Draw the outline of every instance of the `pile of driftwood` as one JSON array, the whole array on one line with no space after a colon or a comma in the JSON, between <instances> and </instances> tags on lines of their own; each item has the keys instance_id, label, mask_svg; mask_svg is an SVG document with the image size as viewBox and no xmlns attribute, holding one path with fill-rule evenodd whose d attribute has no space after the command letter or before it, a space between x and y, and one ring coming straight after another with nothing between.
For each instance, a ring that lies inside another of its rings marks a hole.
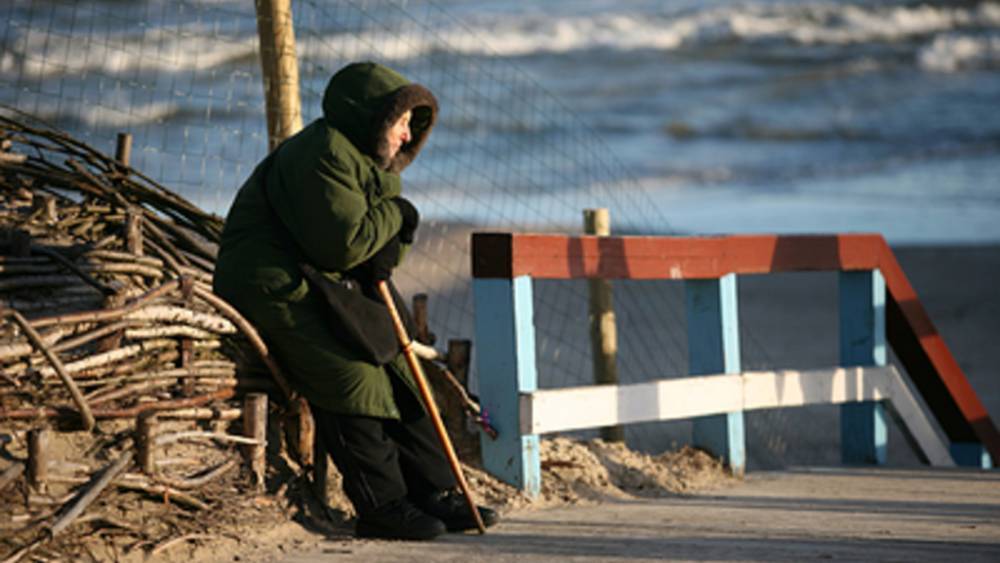
<instances>
[{"instance_id":1,"label":"pile of driftwood","mask_svg":"<svg viewBox=\"0 0 1000 563\"><path fill-rule=\"evenodd\" d=\"M252 487L262 484L268 390L300 406L255 331L238 313L211 292L211 274L222 223L128 166L129 137L120 134L116 158L110 158L59 131L20 118L0 117L0 448L0 556L14 562L29 553L43 559L52 539L70 527L89 520L83 516L96 499L128 490L197 511L213 504L209 486L223 479L241 479ZM115 534L133 535L131 545L155 549L176 538L150 537L148 531L120 523ZM303 425L299 444L312 443L307 425ZM206 446L202 454L177 448ZM103 526L115 518L105 510Z\"/></svg>"}]
</instances>

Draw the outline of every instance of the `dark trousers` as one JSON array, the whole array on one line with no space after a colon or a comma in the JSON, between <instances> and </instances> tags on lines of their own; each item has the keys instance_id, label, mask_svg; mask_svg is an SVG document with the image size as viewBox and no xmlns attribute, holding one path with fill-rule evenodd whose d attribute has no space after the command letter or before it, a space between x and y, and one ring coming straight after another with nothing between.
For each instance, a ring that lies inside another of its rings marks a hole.
<instances>
[{"instance_id":1,"label":"dark trousers","mask_svg":"<svg viewBox=\"0 0 1000 563\"><path fill-rule=\"evenodd\" d=\"M343 478L343 489L360 516L388 503L406 497L414 499L432 492L455 487L456 483L430 420L423 412L412 393L394 385L397 404L403 414L402 420L337 414L312 405L313 414L318 434Z\"/></svg>"}]
</instances>

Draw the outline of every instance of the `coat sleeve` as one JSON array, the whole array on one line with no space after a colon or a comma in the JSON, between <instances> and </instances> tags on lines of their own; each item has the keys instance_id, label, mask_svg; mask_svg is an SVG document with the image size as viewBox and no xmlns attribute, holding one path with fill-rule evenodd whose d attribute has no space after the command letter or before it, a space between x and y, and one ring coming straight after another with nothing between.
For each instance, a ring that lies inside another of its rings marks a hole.
<instances>
[{"instance_id":1,"label":"coat sleeve","mask_svg":"<svg viewBox=\"0 0 1000 563\"><path fill-rule=\"evenodd\" d=\"M389 241L401 229L402 217L398 207L388 200L394 193L372 194L372 187L359 185L360 172L333 157L319 159L315 166L287 174L282 173L279 183L282 189L281 198L286 204L279 212L284 222L309 261L322 270L331 271L345 271L365 261Z\"/></svg>"}]
</instances>

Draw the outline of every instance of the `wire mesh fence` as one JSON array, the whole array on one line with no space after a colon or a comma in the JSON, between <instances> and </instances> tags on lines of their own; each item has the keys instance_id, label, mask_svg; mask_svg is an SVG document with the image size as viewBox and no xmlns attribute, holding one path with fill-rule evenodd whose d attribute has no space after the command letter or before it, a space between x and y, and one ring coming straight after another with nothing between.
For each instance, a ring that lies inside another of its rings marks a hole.
<instances>
[{"instance_id":1,"label":"wire mesh fence","mask_svg":"<svg viewBox=\"0 0 1000 563\"><path fill-rule=\"evenodd\" d=\"M307 123L321 116L321 98L329 77L346 63L358 60L379 60L433 91L441 103L440 121L418 161L404 173L405 193L418 205L424 218L417 245L397 277L403 293L425 292L431 295L430 323L440 340L472 337L473 318L469 261L469 234L474 230L581 232L583 208L609 207L615 233L667 234L671 231L653 198L608 149L594 129L517 65L516 58L493 56L489 37L466 26L451 7L429 1L302 0L293 5L300 71L303 120ZM1 5L0 103L37 116L110 153L117 131L134 135L132 165L210 212L224 215L237 189L268 150L255 14L252 3L232 1L46 2L15 0ZM614 288L620 338L619 369L623 383L683 375L688 370L682 284L620 281ZM540 281L535 290L540 387L579 385L593 381L587 324L587 287L584 281ZM755 367L772 363L752 332L742 331L744 363ZM640 424L629 439L660 431Z\"/></svg>"}]
</instances>

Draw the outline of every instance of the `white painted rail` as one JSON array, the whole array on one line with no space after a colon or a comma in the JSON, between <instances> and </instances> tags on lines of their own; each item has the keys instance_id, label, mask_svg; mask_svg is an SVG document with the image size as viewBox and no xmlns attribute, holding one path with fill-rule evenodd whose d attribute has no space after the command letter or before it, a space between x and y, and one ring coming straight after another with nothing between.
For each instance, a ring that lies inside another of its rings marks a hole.
<instances>
[{"instance_id":1,"label":"white painted rail","mask_svg":"<svg viewBox=\"0 0 1000 563\"><path fill-rule=\"evenodd\" d=\"M749 410L874 401L889 401L918 447L933 466L954 466L947 443L903 381L895 367L867 366L796 371L792 370L747 372L738 375L716 374L627 385L607 385L536 391L520 395L520 431L522 435L537 434L648 421L663 421Z\"/></svg>"}]
</instances>

